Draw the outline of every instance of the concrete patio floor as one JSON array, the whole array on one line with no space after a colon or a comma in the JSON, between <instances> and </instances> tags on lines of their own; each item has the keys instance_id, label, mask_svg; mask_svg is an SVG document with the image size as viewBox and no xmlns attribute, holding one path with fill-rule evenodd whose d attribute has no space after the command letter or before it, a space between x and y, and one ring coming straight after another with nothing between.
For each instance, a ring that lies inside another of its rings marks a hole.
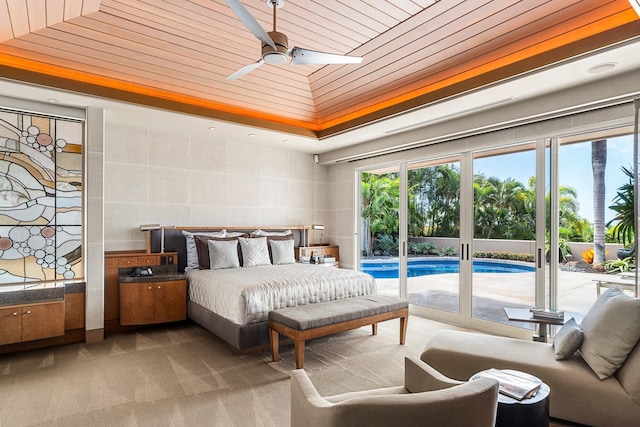
<instances>
[{"instance_id":1,"label":"concrete patio floor","mask_svg":"<svg viewBox=\"0 0 640 427\"><path fill-rule=\"evenodd\" d=\"M514 325L508 319L502 308L507 307L529 308L535 305L534 292L535 272L524 272L520 273L473 273L472 314L473 318ZM412 277L408 278L407 291L408 299L410 303L426 307L457 313L459 301L459 276L456 272ZM558 270L558 308L567 312L586 313L597 298L596 280L605 280L616 276L611 274L568 271ZM399 291L399 279L376 279L379 293L398 296ZM533 329L533 325L522 323L523 328ZM629 295L633 296L632 292L626 291ZM547 291L546 302L549 296Z\"/></svg>"}]
</instances>

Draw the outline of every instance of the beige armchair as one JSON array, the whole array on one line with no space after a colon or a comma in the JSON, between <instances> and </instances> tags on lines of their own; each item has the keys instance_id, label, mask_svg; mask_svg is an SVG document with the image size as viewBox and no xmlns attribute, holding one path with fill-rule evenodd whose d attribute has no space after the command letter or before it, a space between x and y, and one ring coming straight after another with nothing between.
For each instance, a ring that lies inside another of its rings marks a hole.
<instances>
[{"instance_id":1,"label":"beige armchair","mask_svg":"<svg viewBox=\"0 0 640 427\"><path fill-rule=\"evenodd\" d=\"M460 382L447 378L418 358L408 356L405 360L405 385L357 392L351 392L328 397L321 397L318 393L303 369L293 370L291 378L291 427L370 426L464 426L491 427L495 426L498 392L498 382L490 379L479 379L468 382Z\"/></svg>"}]
</instances>

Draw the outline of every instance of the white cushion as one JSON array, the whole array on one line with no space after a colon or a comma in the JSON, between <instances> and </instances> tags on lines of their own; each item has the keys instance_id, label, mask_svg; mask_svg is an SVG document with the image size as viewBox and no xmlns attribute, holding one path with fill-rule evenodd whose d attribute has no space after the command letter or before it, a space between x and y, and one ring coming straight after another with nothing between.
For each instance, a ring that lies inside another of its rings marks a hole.
<instances>
[{"instance_id":1,"label":"white cushion","mask_svg":"<svg viewBox=\"0 0 640 427\"><path fill-rule=\"evenodd\" d=\"M274 265L285 264L294 264L296 263L294 251L294 242L293 238L288 240L272 240L269 242L271 247L272 260Z\"/></svg>"},{"instance_id":2,"label":"white cushion","mask_svg":"<svg viewBox=\"0 0 640 427\"><path fill-rule=\"evenodd\" d=\"M267 244L267 237L251 238L238 237L240 243L243 262L243 267L246 267L271 264Z\"/></svg>"},{"instance_id":3,"label":"white cushion","mask_svg":"<svg viewBox=\"0 0 640 427\"><path fill-rule=\"evenodd\" d=\"M238 242L237 240L222 241L214 240L209 240L208 243L210 262L210 268L213 270L217 269L236 268L240 267L237 248Z\"/></svg>"},{"instance_id":4,"label":"white cushion","mask_svg":"<svg viewBox=\"0 0 640 427\"><path fill-rule=\"evenodd\" d=\"M617 287L612 287L605 292L597 299L584 318L581 325L584 335L584 340L580 348L580 353L586 362L600 379L608 378L622 365L640 338L640 299L631 297L625 294Z\"/></svg>"},{"instance_id":5,"label":"white cushion","mask_svg":"<svg viewBox=\"0 0 640 427\"><path fill-rule=\"evenodd\" d=\"M553 343L556 360L564 360L568 359L576 352L583 342L583 333L580 327L573 317L562 326L555 336Z\"/></svg>"},{"instance_id":6,"label":"white cushion","mask_svg":"<svg viewBox=\"0 0 640 427\"><path fill-rule=\"evenodd\" d=\"M194 269L198 269L199 266L197 249L194 237L194 235L204 235L214 237L220 237L222 238L226 237L226 231L225 229L215 232L195 232L181 231L185 238L186 248L186 266L185 271Z\"/></svg>"}]
</instances>

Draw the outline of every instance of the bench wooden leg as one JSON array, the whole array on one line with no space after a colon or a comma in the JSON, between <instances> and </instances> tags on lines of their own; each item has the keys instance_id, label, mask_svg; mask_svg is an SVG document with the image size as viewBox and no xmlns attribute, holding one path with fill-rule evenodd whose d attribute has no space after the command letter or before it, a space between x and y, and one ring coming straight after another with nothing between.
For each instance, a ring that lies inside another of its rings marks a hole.
<instances>
[{"instance_id":1,"label":"bench wooden leg","mask_svg":"<svg viewBox=\"0 0 640 427\"><path fill-rule=\"evenodd\" d=\"M275 329L269 328L270 347L271 349L272 356L272 360L273 362L277 362L279 358L279 333Z\"/></svg>"},{"instance_id":2,"label":"bench wooden leg","mask_svg":"<svg viewBox=\"0 0 640 427\"><path fill-rule=\"evenodd\" d=\"M408 321L408 316L404 316L400 318L400 344L403 345L405 344L407 327Z\"/></svg>"},{"instance_id":3,"label":"bench wooden leg","mask_svg":"<svg viewBox=\"0 0 640 427\"><path fill-rule=\"evenodd\" d=\"M378 325L377 323L373 323L372 326L372 335L377 335L378 331Z\"/></svg>"},{"instance_id":4,"label":"bench wooden leg","mask_svg":"<svg viewBox=\"0 0 640 427\"><path fill-rule=\"evenodd\" d=\"M304 359L305 340L295 340L294 343L295 360L297 369L303 369Z\"/></svg>"}]
</instances>

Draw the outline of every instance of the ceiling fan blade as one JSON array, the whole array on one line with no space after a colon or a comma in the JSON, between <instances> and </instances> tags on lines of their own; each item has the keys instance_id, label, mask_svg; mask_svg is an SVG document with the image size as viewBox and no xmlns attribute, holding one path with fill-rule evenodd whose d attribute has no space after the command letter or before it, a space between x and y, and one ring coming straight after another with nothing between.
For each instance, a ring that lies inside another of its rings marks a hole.
<instances>
[{"instance_id":1,"label":"ceiling fan blade","mask_svg":"<svg viewBox=\"0 0 640 427\"><path fill-rule=\"evenodd\" d=\"M264 63L264 62L261 57L259 61L247 65L238 70L226 78L228 80L235 80L254 70Z\"/></svg>"},{"instance_id":2,"label":"ceiling fan blade","mask_svg":"<svg viewBox=\"0 0 640 427\"><path fill-rule=\"evenodd\" d=\"M315 64L340 64L361 63L363 59L362 57L350 56L315 51L297 47L294 47L291 52L292 59L290 63L294 65Z\"/></svg>"},{"instance_id":3,"label":"ceiling fan blade","mask_svg":"<svg viewBox=\"0 0 640 427\"><path fill-rule=\"evenodd\" d=\"M272 39L245 7L241 4L239 0L225 0L228 5L240 20L251 33L265 44L270 46L276 50L276 46Z\"/></svg>"}]
</instances>

